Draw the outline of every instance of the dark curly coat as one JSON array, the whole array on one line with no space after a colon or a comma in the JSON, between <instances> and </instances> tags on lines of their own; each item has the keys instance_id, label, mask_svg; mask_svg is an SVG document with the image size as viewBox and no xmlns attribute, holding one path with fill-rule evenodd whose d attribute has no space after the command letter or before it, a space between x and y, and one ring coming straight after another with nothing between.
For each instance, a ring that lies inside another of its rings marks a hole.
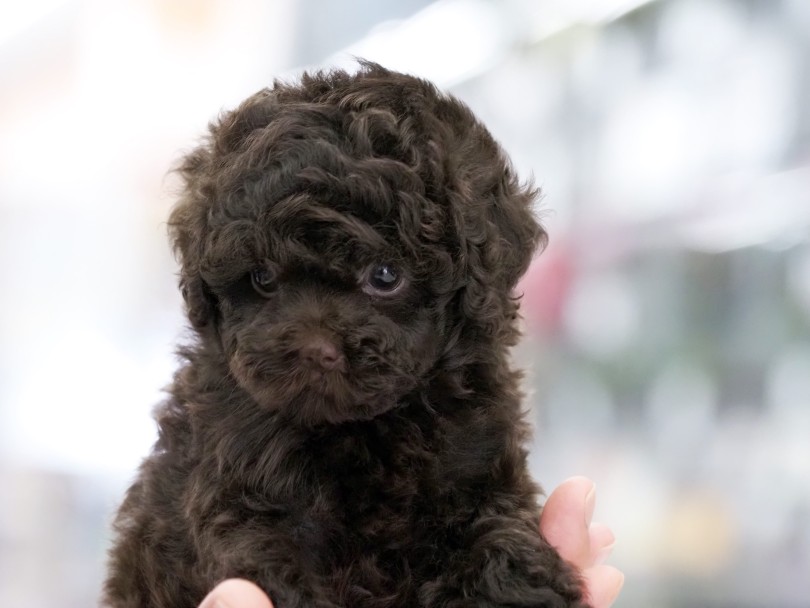
<instances>
[{"instance_id":1,"label":"dark curly coat","mask_svg":"<svg viewBox=\"0 0 810 608\"><path fill-rule=\"evenodd\" d=\"M279 608L495 607L585 607L580 580L538 533L537 489L527 473L518 373L509 366L508 349L517 341L518 302L512 291L545 234L530 212L535 191L519 183L500 147L463 104L424 81L364 62L356 75L338 71L304 75L299 84L274 83L210 126L210 137L183 161L184 192L170 219L171 238L181 263L181 285L194 335L165 403L156 411L161 435L119 511L103 602L115 608L194 607L219 580L241 576L259 583Z\"/></svg>"}]
</instances>

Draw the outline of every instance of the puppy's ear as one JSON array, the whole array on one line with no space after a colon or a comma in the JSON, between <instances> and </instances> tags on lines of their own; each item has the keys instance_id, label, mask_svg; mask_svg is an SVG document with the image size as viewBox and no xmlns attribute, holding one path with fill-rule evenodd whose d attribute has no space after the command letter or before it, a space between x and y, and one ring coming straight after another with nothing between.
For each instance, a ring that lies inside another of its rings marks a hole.
<instances>
[{"instance_id":1,"label":"puppy's ear","mask_svg":"<svg viewBox=\"0 0 810 608\"><path fill-rule=\"evenodd\" d=\"M199 331L211 324L215 317L215 311L216 309L214 297L201 277L197 276L191 278L183 277L180 281L180 288L186 305L187 315L194 329Z\"/></svg>"},{"instance_id":2,"label":"puppy's ear","mask_svg":"<svg viewBox=\"0 0 810 608\"><path fill-rule=\"evenodd\" d=\"M489 266L496 270L502 288L512 290L527 269L538 247L544 247L547 241L547 235L535 216L532 209L534 201L538 198L538 190L530 185L521 185L512 175L506 175L494 193L489 215L490 237L484 245Z\"/></svg>"},{"instance_id":3,"label":"puppy's ear","mask_svg":"<svg viewBox=\"0 0 810 608\"><path fill-rule=\"evenodd\" d=\"M544 245L547 239L546 233L535 217L531 207L538 193L532 186L520 184L513 175L507 172L484 200L468 201L468 213L461 233L462 239L461 269L465 274L461 299L463 317L474 321L486 334L496 336L505 344L515 343L517 332L514 322L517 317L519 298L513 291L518 281L527 269L538 246Z\"/></svg>"},{"instance_id":4,"label":"puppy's ear","mask_svg":"<svg viewBox=\"0 0 810 608\"><path fill-rule=\"evenodd\" d=\"M188 318L195 329L199 330L210 325L215 319L217 307L215 298L200 274L203 262L206 236L209 232L207 217L214 197L211 184L211 145L202 145L184 157L176 172L184 182L180 197L169 218L168 225L171 244L181 266L180 288L186 304Z\"/></svg>"}]
</instances>

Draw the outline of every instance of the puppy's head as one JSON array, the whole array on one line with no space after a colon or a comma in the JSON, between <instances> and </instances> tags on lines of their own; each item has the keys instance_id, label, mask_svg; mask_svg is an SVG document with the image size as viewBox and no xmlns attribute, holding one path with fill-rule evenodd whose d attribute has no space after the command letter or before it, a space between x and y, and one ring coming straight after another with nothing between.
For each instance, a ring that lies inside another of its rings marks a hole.
<instances>
[{"instance_id":1,"label":"puppy's head","mask_svg":"<svg viewBox=\"0 0 810 608\"><path fill-rule=\"evenodd\" d=\"M171 236L181 262L181 283L190 320L206 349L224 358L233 378L262 407L278 409L302 424L332 423L372 417L395 406L405 394L426 385L440 372L496 358L515 340L517 303L511 292L544 234L529 210L534 192L518 182L498 145L463 104L438 92L430 83L364 62L357 75L339 71L304 75L299 84L274 83L210 126L210 138L185 158L180 170L186 190L170 219Z\"/></svg>"}]
</instances>

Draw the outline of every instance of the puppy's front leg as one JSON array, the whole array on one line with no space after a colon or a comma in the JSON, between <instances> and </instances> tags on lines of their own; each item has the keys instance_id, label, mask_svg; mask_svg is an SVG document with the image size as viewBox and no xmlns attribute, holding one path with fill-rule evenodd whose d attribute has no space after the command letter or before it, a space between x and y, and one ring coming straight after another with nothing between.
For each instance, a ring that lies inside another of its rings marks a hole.
<instances>
[{"instance_id":1,"label":"puppy's front leg","mask_svg":"<svg viewBox=\"0 0 810 608\"><path fill-rule=\"evenodd\" d=\"M478 517L462 544L464 546L449 559L448 567L440 578L423 586L421 590L422 604L429 608L493 608L514 607L537 608L587 608L582 582L574 568L565 562L540 534L537 523L532 517L491 515Z\"/></svg>"},{"instance_id":2,"label":"puppy's front leg","mask_svg":"<svg viewBox=\"0 0 810 608\"><path fill-rule=\"evenodd\" d=\"M314 571L312 560L307 557L304 547L290 535L276 532L277 526L268 524L257 517L247 521L240 521L226 513L221 513L217 519L206 532L200 551L207 563L208 579L215 582L230 578L242 578L256 583L271 599L275 608L338 608L330 599L331 593L320 576Z\"/></svg>"}]
</instances>

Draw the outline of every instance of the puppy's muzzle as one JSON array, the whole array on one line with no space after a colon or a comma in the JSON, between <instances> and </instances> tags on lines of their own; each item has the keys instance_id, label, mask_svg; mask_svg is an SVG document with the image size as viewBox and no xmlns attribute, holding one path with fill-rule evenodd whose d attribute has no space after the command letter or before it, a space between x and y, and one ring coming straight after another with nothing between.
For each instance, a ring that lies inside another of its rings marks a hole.
<instances>
[{"instance_id":1,"label":"puppy's muzzle","mask_svg":"<svg viewBox=\"0 0 810 608\"><path fill-rule=\"evenodd\" d=\"M313 336L306 341L299 349L300 358L302 363L314 372L346 372L346 360L345 356L341 350L334 342L323 336Z\"/></svg>"}]
</instances>

